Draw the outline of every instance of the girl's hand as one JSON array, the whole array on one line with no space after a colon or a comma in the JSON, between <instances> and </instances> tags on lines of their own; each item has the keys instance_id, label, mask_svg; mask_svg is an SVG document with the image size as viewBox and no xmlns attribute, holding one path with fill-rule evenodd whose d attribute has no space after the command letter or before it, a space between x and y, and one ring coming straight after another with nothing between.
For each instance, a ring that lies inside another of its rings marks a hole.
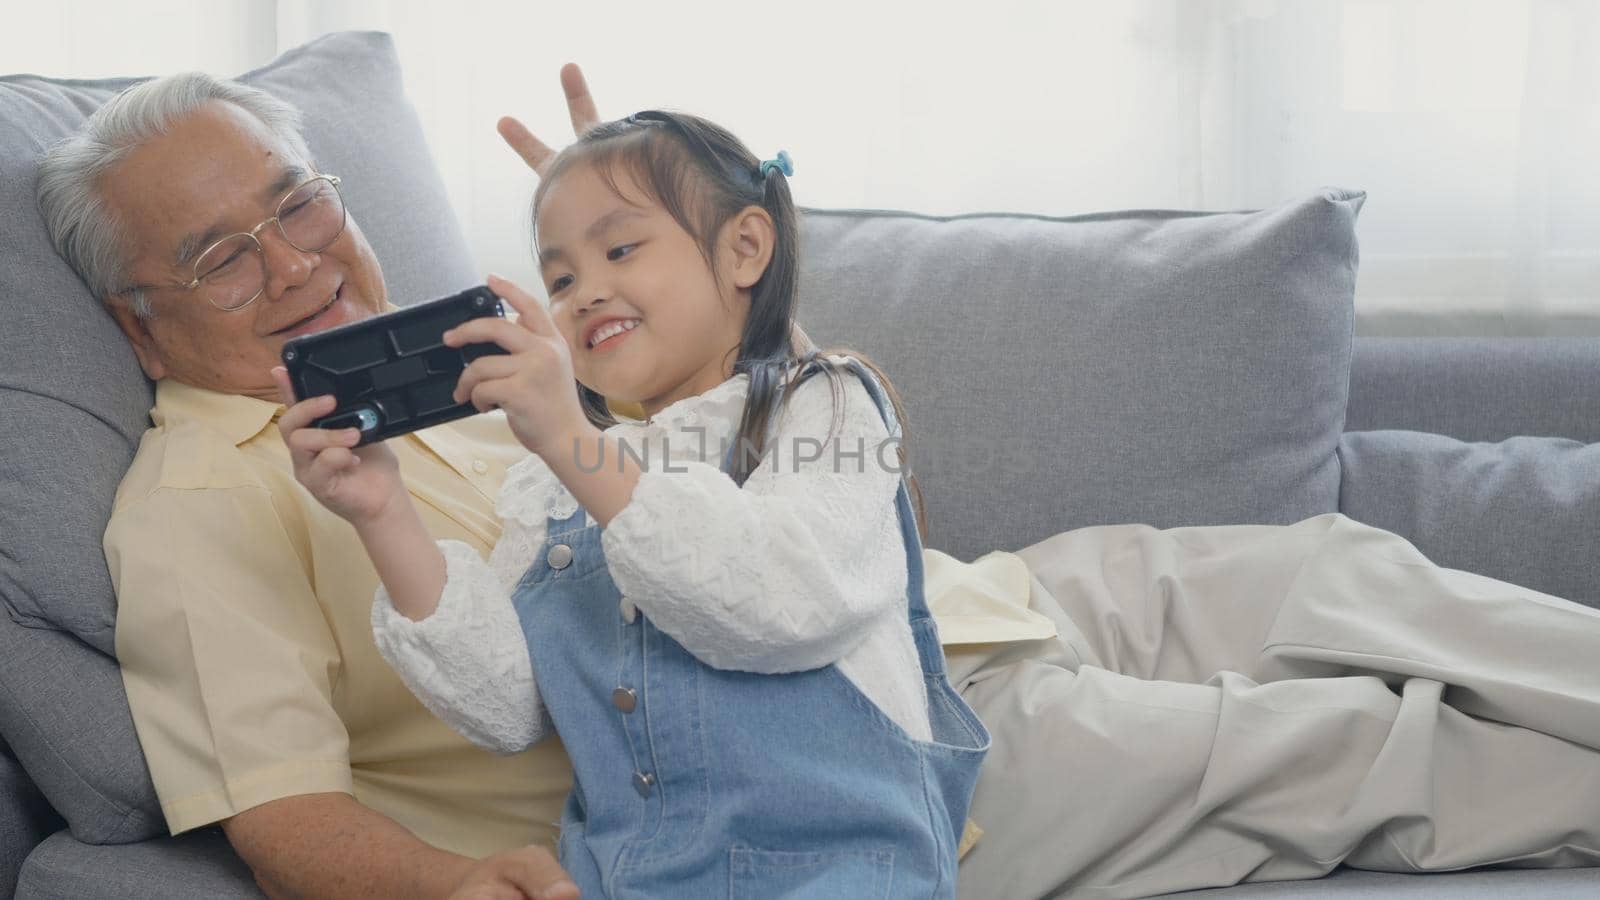
<instances>
[{"instance_id":1,"label":"girl's hand","mask_svg":"<svg viewBox=\"0 0 1600 900\"><path fill-rule=\"evenodd\" d=\"M443 334L444 343L452 348L479 342L496 343L509 354L480 357L465 369L452 396L457 403L470 402L481 412L497 408L505 410L513 433L526 448L544 458L570 445L572 437L591 427L583 412L576 392L570 349L540 302L508 280L490 275L488 286L519 313L518 321L489 317L475 318Z\"/></svg>"},{"instance_id":2,"label":"girl's hand","mask_svg":"<svg viewBox=\"0 0 1600 900\"><path fill-rule=\"evenodd\" d=\"M568 63L561 69L560 78L575 136L579 137L600 121L596 107L580 69L576 64ZM526 126L514 117L504 116L497 122L497 130L504 140L524 161L536 173L542 177L556 152L532 134Z\"/></svg>"},{"instance_id":3,"label":"girl's hand","mask_svg":"<svg viewBox=\"0 0 1600 900\"><path fill-rule=\"evenodd\" d=\"M383 442L356 447L360 432L354 428L330 430L310 426L313 420L334 411L336 399L329 394L296 402L285 368L274 367L272 376L288 409L279 420L278 427L290 451L295 477L321 503L336 514L359 527L377 520L406 496L396 457Z\"/></svg>"}]
</instances>

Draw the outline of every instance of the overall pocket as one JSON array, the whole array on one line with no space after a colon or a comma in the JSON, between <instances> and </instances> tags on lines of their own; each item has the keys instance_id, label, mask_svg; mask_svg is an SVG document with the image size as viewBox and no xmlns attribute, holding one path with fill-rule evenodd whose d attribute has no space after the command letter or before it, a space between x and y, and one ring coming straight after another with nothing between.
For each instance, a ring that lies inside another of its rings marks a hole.
<instances>
[{"instance_id":1,"label":"overall pocket","mask_svg":"<svg viewBox=\"0 0 1600 900\"><path fill-rule=\"evenodd\" d=\"M867 900L888 900L892 886L894 850L888 847L872 850L825 852L797 852L761 850L735 846L730 852L730 900L833 900L846 897Z\"/></svg>"}]
</instances>

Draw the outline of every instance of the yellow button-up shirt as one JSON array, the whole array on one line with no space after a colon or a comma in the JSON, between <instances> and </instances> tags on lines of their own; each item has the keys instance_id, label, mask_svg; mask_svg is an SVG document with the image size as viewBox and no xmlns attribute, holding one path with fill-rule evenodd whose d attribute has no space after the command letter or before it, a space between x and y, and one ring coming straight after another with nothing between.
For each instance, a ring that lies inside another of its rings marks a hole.
<instances>
[{"instance_id":1,"label":"yellow button-up shirt","mask_svg":"<svg viewBox=\"0 0 1600 900\"><path fill-rule=\"evenodd\" d=\"M552 842L572 771L558 740L503 758L478 749L427 711L379 657L369 619L378 578L353 528L323 507L294 479L288 452L274 423L282 405L163 380L158 384L152 421L118 493L103 543L119 602L115 643L134 721L169 828L174 833L213 823L273 799L308 793L345 792L440 848L478 857L527 842ZM391 441L407 485L431 535L468 542L486 555L501 531L492 503L508 466L526 455L499 413L472 417Z\"/></svg>"}]
</instances>

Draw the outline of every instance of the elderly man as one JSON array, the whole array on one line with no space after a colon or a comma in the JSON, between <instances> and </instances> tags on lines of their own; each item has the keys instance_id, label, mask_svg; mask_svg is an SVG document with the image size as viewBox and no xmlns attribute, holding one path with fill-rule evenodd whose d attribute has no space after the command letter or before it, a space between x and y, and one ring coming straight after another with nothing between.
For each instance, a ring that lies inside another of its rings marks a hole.
<instances>
[{"instance_id":1,"label":"elderly man","mask_svg":"<svg viewBox=\"0 0 1600 900\"><path fill-rule=\"evenodd\" d=\"M147 82L113 100L40 164L40 204L56 244L114 316L157 389L152 424L118 493L104 541L118 600L117 651L136 727L172 833L218 823L266 891L291 896L442 897L480 885L518 886L527 894L561 874L547 853L572 776L564 749L556 739L504 758L476 748L425 710L377 655L368 620L377 578L354 532L299 488L275 422L283 410L270 374L287 339L371 316L389 308L380 264L339 194L339 175L318 171L296 128L296 111L259 90L191 73ZM527 454L498 413L414 433L391 442L431 534L468 542L486 555L500 533L493 502L506 468ZM598 121L581 73L569 66L562 76L575 129ZM554 154L515 120L506 119L501 133L536 171Z\"/></svg>"},{"instance_id":2,"label":"elderly man","mask_svg":"<svg viewBox=\"0 0 1600 900\"><path fill-rule=\"evenodd\" d=\"M572 892L542 844L548 844L572 776L556 741L504 758L480 752L424 710L377 656L368 620L376 578L352 530L299 489L274 422L282 411L269 372L287 338L373 315L387 307L381 268L339 195L337 173L319 172L293 126L293 111L261 92L199 76L173 76L127 91L41 165L40 202L57 246L112 311L157 387L152 423L118 495L104 544L120 603L116 644L136 725L172 832L218 823L270 895L331 897L558 896ZM1431 565L1400 538L1331 515L1292 525L1158 531L1138 525L1079 530L1025 551L1033 570L999 572L1018 606L972 630L975 650L951 654L951 676L996 736L972 814L989 833L961 868L963 890L976 896L1032 897L1065 888L1100 897L1127 897L1244 880L1318 876L1342 861L1382 869L1454 868L1493 861L1548 865L1600 862L1600 680L1600 615L1570 603ZM500 416L487 414L391 442L430 533L488 550L500 533L492 502L507 466L524 455ZM570 66L562 75L575 128L597 120L581 76ZM501 132L536 170L551 152L510 119Z\"/></svg>"},{"instance_id":3,"label":"elderly man","mask_svg":"<svg viewBox=\"0 0 1600 900\"><path fill-rule=\"evenodd\" d=\"M260 91L194 74L151 81L118 97L41 165L39 196L52 236L126 333L146 374L158 383L152 424L119 491L104 543L119 602L117 648L134 717L171 832L218 823L268 893L295 896L445 897L468 881L521 878L527 891L560 874L542 851L476 863L508 848L550 843L572 775L559 741L502 758L477 749L426 711L378 657L367 621L376 578L353 532L299 490L274 421L282 410L269 372L288 338L373 315L388 307L382 270L356 219L344 209L335 174L319 172L296 129L295 111ZM500 532L492 502L507 466L526 455L498 414L473 418L391 442L432 532L489 550ZM587 91L575 69L566 80L576 126L596 119ZM535 165L550 152L517 124L506 132Z\"/></svg>"}]
</instances>

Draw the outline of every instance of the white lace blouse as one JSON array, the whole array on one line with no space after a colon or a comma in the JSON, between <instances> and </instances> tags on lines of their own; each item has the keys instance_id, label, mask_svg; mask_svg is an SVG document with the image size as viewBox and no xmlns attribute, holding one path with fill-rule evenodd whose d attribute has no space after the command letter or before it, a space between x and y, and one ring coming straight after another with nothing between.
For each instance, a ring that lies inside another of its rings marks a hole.
<instances>
[{"instance_id":1,"label":"white lace blouse","mask_svg":"<svg viewBox=\"0 0 1600 900\"><path fill-rule=\"evenodd\" d=\"M611 577L623 595L619 616L641 612L697 658L716 668L764 673L801 671L835 663L860 691L914 738L929 738L926 697L906 609L907 570L894 498L899 484L898 460L878 410L859 379L845 371L842 409L836 411L830 379L817 374L796 390L776 427L769 451L741 490L719 466L735 435L749 384L744 374L666 408L647 422L623 422L607 430L644 459L644 470L629 503L603 531L602 541ZM504 530L487 563L464 542L440 541L448 576L436 612L415 622L397 612L381 586L375 598L371 622L380 653L427 708L474 743L499 752L518 752L551 732L510 594L544 542L547 517L566 518L579 504L537 455L531 455L511 468L495 504Z\"/></svg>"}]
</instances>

